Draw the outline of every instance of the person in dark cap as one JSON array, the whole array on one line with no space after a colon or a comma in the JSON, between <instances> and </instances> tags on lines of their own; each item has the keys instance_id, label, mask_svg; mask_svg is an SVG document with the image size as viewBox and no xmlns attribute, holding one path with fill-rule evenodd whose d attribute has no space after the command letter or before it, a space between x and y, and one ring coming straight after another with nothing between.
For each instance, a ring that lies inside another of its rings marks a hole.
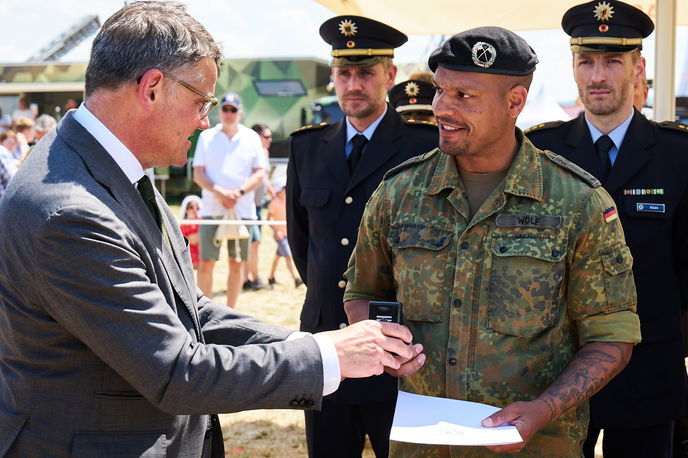
<instances>
[{"instance_id":1,"label":"person in dark cap","mask_svg":"<svg viewBox=\"0 0 688 458\"><path fill-rule=\"evenodd\" d=\"M389 92L389 103L408 121L425 121L434 122L434 116L431 105L435 90L432 84L423 81L410 79L394 86Z\"/></svg>"},{"instance_id":2,"label":"person in dark cap","mask_svg":"<svg viewBox=\"0 0 688 458\"><path fill-rule=\"evenodd\" d=\"M402 32L372 19L356 16L337 16L322 24L319 35L332 46L332 78L340 106L346 117L334 124L323 123L304 127L293 133L290 140L287 192L287 216L290 245L295 265L308 288L300 318L301 330L311 332L334 330L347 326L342 297L346 285L343 274L357 237L358 226L366 202L387 171L407 159L430 150L437 145L437 127L428 123L407 123L386 101L387 91L393 86L397 70L393 63L394 50L408 40ZM377 458L388 456L389 436L397 394L397 381L392 375L405 374L403 370L353 383L344 382L336 395L325 398L321 411L306 415L306 431L309 456L314 457L360 457L367 434Z\"/></svg>"},{"instance_id":3,"label":"person in dark cap","mask_svg":"<svg viewBox=\"0 0 688 458\"><path fill-rule=\"evenodd\" d=\"M427 359L421 371L399 381L400 391L484 403L503 408L481 422L484 427L515 425L523 441L519 443L484 447L457 447L391 442L390 455L397 457L484 457L500 451L524 456L580 457L587 424L587 399L623 368L640 337L630 256L611 198L594 177L552 152L537 150L516 126L516 119L524 107L538 57L520 36L499 27L482 27L455 34L429 56L429 67L434 73L435 96L432 105L440 130L439 148L412 159L388 172L366 206L346 276L345 309L351 323L367 319L366 306L370 299L402 302L404 322L423 345Z\"/></svg>"},{"instance_id":4,"label":"person in dark cap","mask_svg":"<svg viewBox=\"0 0 688 458\"><path fill-rule=\"evenodd\" d=\"M591 418L584 450L585 456L592 458L600 430L604 430L602 449L605 457L672 457L674 421L683 415L686 395L686 372L682 350L681 311L688 307L688 203L688 154L688 130L674 122L651 122L634 108L634 85L644 79L645 63L641 55L643 40L654 31L651 19L639 9L620 1L606 0L589 2L570 8L562 18L562 27L569 36L573 57L573 74L585 109L576 119L566 122L552 122L532 127L525 133L536 146L556 152L596 176L613 198L634 260L633 270L637 289L638 309L642 330L642 342L635 348L629 366L590 400Z\"/></svg>"}]
</instances>

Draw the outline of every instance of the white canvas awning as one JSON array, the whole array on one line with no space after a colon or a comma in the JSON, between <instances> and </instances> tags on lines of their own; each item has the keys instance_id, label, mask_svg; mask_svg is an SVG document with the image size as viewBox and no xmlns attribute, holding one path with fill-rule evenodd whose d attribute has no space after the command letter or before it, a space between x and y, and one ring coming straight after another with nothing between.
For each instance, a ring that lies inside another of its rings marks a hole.
<instances>
[{"instance_id":1,"label":"white canvas awning","mask_svg":"<svg viewBox=\"0 0 688 458\"><path fill-rule=\"evenodd\" d=\"M583 0L427 0L420 2L416 0L315 0L337 14L348 14L364 16L384 22L408 34L439 34L450 35L475 27L489 25L499 26L515 31L524 30L560 29L561 19L566 10L573 6L585 2ZM643 10L655 21L656 29L655 73L654 78L655 104L654 116L656 120L674 119L675 25L688 25L688 0L625 0L629 3Z\"/></svg>"}]
</instances>

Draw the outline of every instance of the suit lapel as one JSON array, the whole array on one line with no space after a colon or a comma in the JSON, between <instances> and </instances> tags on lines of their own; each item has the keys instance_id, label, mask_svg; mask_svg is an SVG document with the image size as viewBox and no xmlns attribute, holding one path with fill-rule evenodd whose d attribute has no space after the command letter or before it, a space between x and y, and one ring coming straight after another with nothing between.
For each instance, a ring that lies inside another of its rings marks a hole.
<instances>
[{"instance_id":1,"label":"suit lapel","mask_svg":"<svg viewBox=\"0 0 688 458\"><path fill-rule=\"evenodd\" d=\"M346 159L344 152L344 148L346 140L346 124L344 118L336 124L334 129L332 129L324 136L323 141L322 152L326 165L331 172L342 185L346 185L349 181L350 176Z\"/></svg>"},{"instance_id":2,"label":"suit lapel","mask_svg":"<svg viewBox=\"0 0 688 458\"><path fill-rule=\"evenodd\" d=\"M199 335L201 330L198 320L195 299L188 281L188 276L182 273L180 266L185 265L178 250L184 243L180 232L165 202L156 190L156 201L161 211L162 219L170 239L170 247L164 240L161 232L140 195L114 160L109 154L81 124L74 120L69 112L58 126L58 134L82 159L93 176L132 216L134 220L140 223L137 228L130 228L137 231L148 247L153 249L162 263L172 286L191 315ZM174 308L175 304L169 304ZM179 264L175 258L179 259Z\"/></svg>"},{"instance_id":3,"label":"suit lapel","mask_svg":"<svg viewBox=\"0 0 688 458\"><path fill-rule=\"evenodd\" d=\"M601 166L598 158L596 149L593 143L589 128L585 120L584 115L582 111L578 118L574 121L565 142L571 147L571 155L566 158L575 163L596 177L601 176Z\"/></svg>"},{"instance_id":4,"label":"suit lapel","mask_svg":"<svg viewBox=\"0 0 688 458\"><path fill-rule=\"evenodd\" d=\"M616 161L604 186L611 195L625 184L651 160L652 156L650 150L651 146L655 144L655 136L650 122L641 114L635 111L634 115L622 142Z\"/></svg>"},{"instance_id":5,"label":"suit lapel","mask_svg":"<svg viewBox=\"0 0 688 458\"><path fill-rule=\"evenodd\" d=\"M387 112L375 130L371 139L365 148L363 156L351 178L348 183L347 190L353 188L374 172L381 166L397 153L396 141L402 134L402 121L400 116L392 107L388 105Z\"/></svg>"}]
</instances>

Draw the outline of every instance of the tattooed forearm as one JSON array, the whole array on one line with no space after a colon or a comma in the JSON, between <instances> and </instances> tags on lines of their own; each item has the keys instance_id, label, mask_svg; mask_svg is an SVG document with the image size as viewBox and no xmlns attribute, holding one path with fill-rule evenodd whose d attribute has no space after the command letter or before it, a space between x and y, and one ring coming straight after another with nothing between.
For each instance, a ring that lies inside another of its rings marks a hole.
<instances>
[{"instance_id":1,"label":"tattooed forearm","mask_svg":"<svg viewBox=\"0 0 688 458\"><path fill-rule=\"evenodd\" d=\"M613 342L593 342L585 345L577 352L565 370L554 382L538 399L546 404L550 413L550 422L557 418L568 409L586 400L600 389L622 370L629 361L633 345L629 343Z\"/></svg>"}]
</instances>

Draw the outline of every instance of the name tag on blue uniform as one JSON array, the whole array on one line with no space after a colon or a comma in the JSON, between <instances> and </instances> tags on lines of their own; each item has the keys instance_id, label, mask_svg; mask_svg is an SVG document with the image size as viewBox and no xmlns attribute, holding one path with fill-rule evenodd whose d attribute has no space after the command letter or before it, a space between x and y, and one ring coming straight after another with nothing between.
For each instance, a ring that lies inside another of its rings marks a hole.
<instances>
[{"instance_id":1,"label":"name tag on blue uniform","mask_svg":"<svg viewBox=\"0 0 688 458\"><path fill-rule=\"evenodd\" d=\"M665 213L665 204L655 203L645 203L638 202L636 205L636 210L640 212Z\"/></svg>"}]
</instances>

